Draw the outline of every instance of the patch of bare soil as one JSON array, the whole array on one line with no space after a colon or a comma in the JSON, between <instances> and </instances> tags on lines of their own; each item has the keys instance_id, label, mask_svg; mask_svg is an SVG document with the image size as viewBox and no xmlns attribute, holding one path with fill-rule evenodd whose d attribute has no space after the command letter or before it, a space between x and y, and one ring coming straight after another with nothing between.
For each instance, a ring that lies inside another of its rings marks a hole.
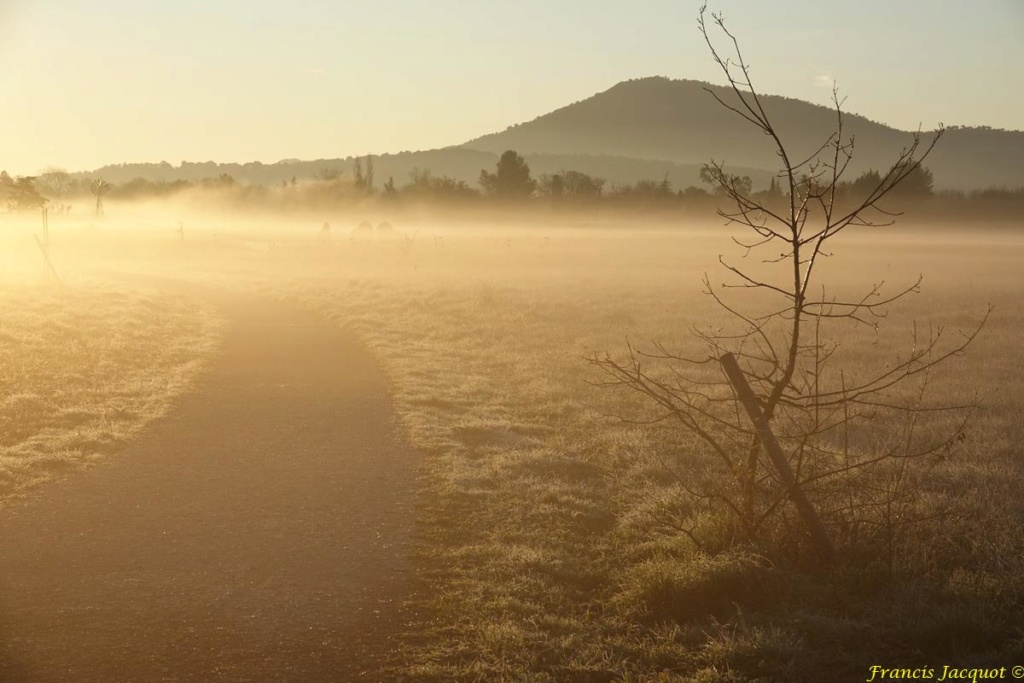
<instances>
[{"instance_id":1,"label":"patch of bare soil","mask_svg":"<svg viewBox=\"0 0 1024 683\"><path fill-rule=\"evenodd\" d=\"M0 682L309 681L387 680L385 667L411 617L402 606L410 591L417 457L403 440L391 408L386 382L370 355L343 330L310 314L255 297L216 295L230 323L222 354L201 386L116 458L43 488L29 500L0 511Z\"/></svg>"}]
</instances>

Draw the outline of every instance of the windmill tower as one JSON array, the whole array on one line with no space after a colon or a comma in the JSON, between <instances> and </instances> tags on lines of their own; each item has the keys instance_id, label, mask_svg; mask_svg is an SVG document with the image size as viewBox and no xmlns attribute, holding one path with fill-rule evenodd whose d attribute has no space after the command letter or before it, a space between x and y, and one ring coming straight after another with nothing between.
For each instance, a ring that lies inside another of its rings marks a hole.
<instances>
[{"instance_id":1,"label":"windmill tower","mask_svg":"<svg viewBox=\"0 0 1024 683\"><path fill-rule=\"evenodd\" d=\"M104 213L103 202L103 196L108 193L111 187L109 183L102 179L94 179L90 186L92 194L96 196L95 214L97 218L103 217Z\"/></svg>"}]
</instances>

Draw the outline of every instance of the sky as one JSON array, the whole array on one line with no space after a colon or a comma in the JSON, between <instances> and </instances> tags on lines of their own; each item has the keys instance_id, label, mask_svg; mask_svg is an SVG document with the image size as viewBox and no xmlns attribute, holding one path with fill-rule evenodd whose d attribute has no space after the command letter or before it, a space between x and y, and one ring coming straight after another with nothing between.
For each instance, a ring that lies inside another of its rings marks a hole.
<instances>
[{"instance_id":1,"label":"sky","mask_svg":"<svg viewBox=\"0 0 1024 683\"><path fill-rule=\"evenodd\" d=\"M79 172L118 162L238 162L330 158L436 148L455 144L526 121L609 88L623 80L654 75L725 83L696 27L700 0L487 0L63 0L0 0L0 167L13 175L34 174L53 166ZM1024 0L788 0L709 0L710 10L721 11L753 68L755 85L762 91L827 105L833 81L847 98L844 109L902 129L934 128L938 123L1024 129L1024 88L1020 88L1024 49Z\"/></svg>"}]
</instances>

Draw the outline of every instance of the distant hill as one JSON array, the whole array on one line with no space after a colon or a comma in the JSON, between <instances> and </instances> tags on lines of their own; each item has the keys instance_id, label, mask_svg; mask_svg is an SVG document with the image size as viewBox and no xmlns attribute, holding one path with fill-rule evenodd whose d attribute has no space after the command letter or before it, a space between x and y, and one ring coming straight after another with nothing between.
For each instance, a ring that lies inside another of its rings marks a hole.
<instances>
[{"instance_id":1,"label":"distant hill","mask_svg":"<svg viewBox=\"0 0 1024 683\"><path fill-rule=\"evenodd\" d=\"M777 160L771 140L717 102L706 90L710 89L728 103L737 101L730 89L695 81L652 77L619 83L611 89L508 129L463 143L462 148L494 152L513 149L528 157L533 154L587 154L667 161L682 165L701 164L713 159L740 167L778 169ZM989 186L1024 187L1024 132L974 128L950 128L925 165L934 172L937 187L971 189ZM795 156L809 156L835 128L836 118L832 109L795 99L769 95L762 98L766 110ZM845 134L856 137L856 150L851 172L888 168L901 148L909 144L911 134L848 112L844 120Z\"/></svg>"},{"instance_id":2,"label":"distant hill","mask_svg":"<svg viewBox=\"0 0 1024 683\"><path fill-rule=\"evenodd\" d=\"M608 90L525 123L448 148L374 156L375 178L378 188L391 176L400 187L414 169L428 169L436 176L448 176L476 187L481 169L493 170L501 153L512 148L525 157L535 177L572 169L606 179L612 185L667 178L676 189L699 184L700 167L710 160L725 161L731 172L752 177L755 187L765 187L779 164L770 140L715 101L706 88L730 102L735 96L730 90L700 82L653 77L622 82ZM1024 132L974 128L950 128L927 163L939 188L1024 187ZM117 185L139 177L153 181L200 180L227 174L242 182L265 185L320 177L324 172L339 171L352 178L354 157L302 161L291 159L271 164L198 162L117 164L75 175L102 178ZM810 155L835 128L835 113L828 108L785 97L765 96L762 101L794 157ZM910 142L911 134L848 112L845 118L845 135L856 136L856 151L850 174L889 168L899 150Z\"/></svg>"}]
</instances>

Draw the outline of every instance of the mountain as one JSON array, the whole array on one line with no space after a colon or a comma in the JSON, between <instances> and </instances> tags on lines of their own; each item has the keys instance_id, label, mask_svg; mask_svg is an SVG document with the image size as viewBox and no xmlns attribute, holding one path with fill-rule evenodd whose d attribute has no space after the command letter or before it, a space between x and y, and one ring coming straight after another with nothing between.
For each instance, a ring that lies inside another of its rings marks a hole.
<instances>
[{"instance_id":1,"label":"mountain","mask_svg":"<svg viewBox=\"0 0 1024 683\"><path fill-rule=\"evenodd\" d=\"M608 90L508 129L449 148L374 156L375 179L379 187L391 176L400 187L415 169L428 169L436 176L448 176L476 187L481 169L493 170L501 153L512 148L525 157L534 176L574 170L606 179L612 185L668 178L675 189L700 184L699 169L710 160L724 161L732 173L751 176L756 189L766 187L779 166L771 140L717 102L709 90L727 102L737 102L730 89L699 82L654 77L621 82ZM949 128L925 164L934 174L936 187L968 190L989 187L1024 187L1024 132L976 128ZM202 162L117 164L75 175L101 178L118 185L138 177L153 181L199 180L227 174L242 182L265 185L320 177L327 171L353 176L354 157L302 161L290 159L271 164ZM791 98L767 95L761 99L793 159L809 157L836 127L834 110ZM869 169L887 170L912 135L848 112L844 117L844 138L854 134L856 147L848 178ZM934 133L924 133L926 142Z\"/></svg>"},{"instance_id":2,"label":"mountain","mask_svg":"<svg viewBox=\"0 0 1024 683\"><path fill-rule=\"evenodd\" d=\"M777 170L779 164L770 138L716 101L712 93L731 105L739 102L732 90L696 81L652 77L622 82L608 90L532 120L464 143L461 148L499 153L511 148L527 157L537 154L588 154L673 162L680 165L700 165L712 159L725 162L730 166ZM1024 132L974 128L950 128L926 162L939 188L973 189L990 186L1024 187ZM809 157L836 127L835 110L795 99L769 95L761 97L765 109L793 158ZM911 142L911 134L851 113L844 113L844 138L854 135L856 148L850 172L856 174L872 168L883 170L890 167L900 150ZM926 142L934 134L925 132Z\"/></svg>"}]
</instances>

